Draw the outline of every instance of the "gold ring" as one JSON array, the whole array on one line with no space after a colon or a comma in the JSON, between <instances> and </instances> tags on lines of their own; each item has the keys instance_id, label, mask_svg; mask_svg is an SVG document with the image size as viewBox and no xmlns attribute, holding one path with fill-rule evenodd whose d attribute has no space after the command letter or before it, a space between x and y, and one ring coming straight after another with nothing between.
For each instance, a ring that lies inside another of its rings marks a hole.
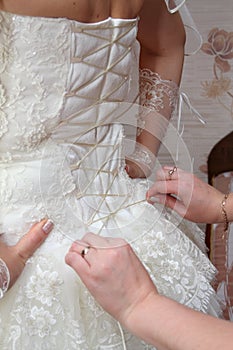
<instances>
[{"instance_id":1,"label":"gold ring","mask_svg":"<svg viewBox=\"0 0 233 350\"><path fill-rule=\"evenodd\" d=\"M85 247L81 252L81 256L84 258L88 253L91 247L89 246Z\"/></svg>"},{"instance_id":2,"label":"gold ring","mask_svg":"<svg viewBox=\"0 0 233 350\"><path fill-rule=\"evenodd\" d=\"M173 174L177 171L177 167L175 166L174 165L173 169L172 169L168 171L169 179L171 180Z\"/></svg>"}]
</instances>

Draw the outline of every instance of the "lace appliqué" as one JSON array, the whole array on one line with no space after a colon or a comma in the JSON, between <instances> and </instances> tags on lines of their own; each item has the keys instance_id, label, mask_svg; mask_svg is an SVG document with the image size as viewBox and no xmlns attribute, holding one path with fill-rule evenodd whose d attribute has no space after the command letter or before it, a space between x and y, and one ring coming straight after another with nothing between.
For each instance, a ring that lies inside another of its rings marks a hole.
<instances>
[{"instance_id":1,"label":"lace appliqu\u00e9","mask_svg":"<svg viewBox=\"0 0 233 350\"><path fill-rule=\"evenodd\" d=\"M21 127L21 133L18 133L18 136L22 136L21 137L17 143L15 149L23 151L24 150L29 151L33 149L35 149L40 145L43 140L47 139L48 135L45 129L45 125L37 123L39 124L36 125L31 127L29 131L27 131L27 127Z\"/></svg>"},{"instance_id":2,"label":"lace appliqu\u00e9","mask_svg":"<svg viewBox=\"0 0 233 350\"><path fill-rule=\"evenodd\" d=\"M10 280L10 274L7 266L4 261L0 258L0 299L4 297L4 295L7 291L9 286Z\"/></svg>"},{"instance_id":3,"label":"lace appliqu\u00e9","mask_svg":"<svg viewBox=\"0 0 233 350\"><path fill-rule=\"evenodd\" d=\"M139 245L136 243L132 245L137 254L144 263L153 281L158 288L159 293L197 310L208 314L208 308L211 303L211 299L214 295L214 291L210 286L210 282L213 278L216 272L215 268L211 264L206 255L201 252L201 250L197 250L195 244L178 230L173 229L173 223L161 218L161 223L156 222L156 230L147 233ZM215 308L216 313L221 315L220 307ZM153 242L156 242L156 251L154 248Z\"/></svg>"},{"instance_id":4,"label":"lace appliqu\u00e9","mask_svg":"<svg viewBox=\"0 0 233 350\"><path fill-rule=\"evenodd\" d=\"M8 122L6 118L6 115L2 109L2 108L6 101L5 93L5 89L3 87L1 83L0 84L0 138L7 132L8 128Z\"/></svg>"},{"instance_id":5,"label":"lace appliqu\u00e9","mask_svg":"<svg viewBox=\"0 0 233 350\"><path fill-rule=\"evenodd\" d=\"M165 109L165 105L164 98L166 97L168 98L169 106L171 110L171 114L172 114L176 106L178 95L179 87L175 82L167 80L163 80L158 73L154 72L146 68L142 68L144 69L140 69L140 103L143 107L160 112Z\"/></svg>"}]
</instances>

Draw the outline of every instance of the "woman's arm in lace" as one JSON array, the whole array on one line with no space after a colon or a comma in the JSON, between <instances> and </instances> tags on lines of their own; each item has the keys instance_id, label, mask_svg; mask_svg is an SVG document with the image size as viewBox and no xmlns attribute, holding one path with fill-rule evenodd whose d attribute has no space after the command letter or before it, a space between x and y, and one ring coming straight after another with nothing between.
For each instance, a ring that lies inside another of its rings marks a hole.
<instances>
[{"instance_id":1,"label":"woman's arm in lace","mask_svg":"<svg viewBox=\"0 0 233 350\"><path fill-rule=\"evenodd\" d=\"M138 148L142 146L141 159L143 164L144 153L147 149L150 157L155 158L159 148L161 140L166 132L166 122L169 120L176 105L178 94L178 87L180 83L182 73L184 57L185 33L184 27L181 19L179 13L169 14L164 0L146 0L140 14L138 37L141 46L140 63L140 104L144 107L140 112L141 124L143 128L137 137ZM153 167L154 163L151 158L151 164L141 168L147 173L144 176L141 171L140 178L148 175ZM137 148L135 161L139 163L139 151ZM160 118L162 123L158 126ZM131 173L132 177L138 177ZM127 165L131 167L131 162Z\"/></svg>"},{"instance_id":2,"label":"woman's arm in lace","mask_svg":"<svg viewBox=\"0 0 233 350\"><path fill-rule=\"evenodd\" d=\"M22 237L17 244L13 246L9 246L2 242L0 242L0 299L4 297L4 295L7 291L15 282L23 270L26 262L46 239L48 234L52 231L53 225L51 221L45 219L40 222L33 225L29 232Z\"/></svg>"}]
</instances>

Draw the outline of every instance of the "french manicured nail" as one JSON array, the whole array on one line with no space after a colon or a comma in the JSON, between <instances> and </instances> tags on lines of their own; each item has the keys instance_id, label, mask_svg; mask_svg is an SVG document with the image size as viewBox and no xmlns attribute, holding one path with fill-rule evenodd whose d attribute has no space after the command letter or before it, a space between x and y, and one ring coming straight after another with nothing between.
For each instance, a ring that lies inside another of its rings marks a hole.
<instances>
[{"instance_id":1,"label":"french manicured nail","mask_svg":"<svg viewBox=\"0 0 233 350\"><path fill-rule=\"evenodd\" d=\"M47 234L49 234L54 226L53 222L49 219L48 219L46 223L43 225L42 230Z\"/></svg>"}]
</instances>

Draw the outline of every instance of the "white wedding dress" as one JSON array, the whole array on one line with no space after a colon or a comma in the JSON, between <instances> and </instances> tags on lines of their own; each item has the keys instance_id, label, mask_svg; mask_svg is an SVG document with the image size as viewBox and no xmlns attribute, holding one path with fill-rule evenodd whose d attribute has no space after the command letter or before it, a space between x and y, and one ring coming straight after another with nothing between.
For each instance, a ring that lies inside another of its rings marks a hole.
<instances>
[{"instance_id":1,"label":"white wedding dress","mask_svg":"<svg viewBox=\"0 0 233 350\"><path fill-rule=\"evenodd\" d=\"M209 284L216 271L204 254L193 241L197 240L199 246L203 246L203 236L197 226L185 222L177 224L179 218L168 213L162 214L160 209L145 202L147 180L130 180L124 169L124 129L119 120L128 113L122 102L134 102L138 95L139 44L136 39L138 20L107 19L96 24L86 24L63 18L40 18L16 15L0 12L0 222L1 240L13 245L30 227L33 223L47 216L54 221L55 227L44 244L27 263L22 275L0 302L0 350L96 350L117 349L139 350L154 349L138 339L124 331L118 323L98 306L72 269L65 264L64 258L73 240L80 238L88 230L104 236L123 237L129 241L150 273L160 292L192 308L215 315L220 311L214 292Z\"/></svg>"}]
</instances>

